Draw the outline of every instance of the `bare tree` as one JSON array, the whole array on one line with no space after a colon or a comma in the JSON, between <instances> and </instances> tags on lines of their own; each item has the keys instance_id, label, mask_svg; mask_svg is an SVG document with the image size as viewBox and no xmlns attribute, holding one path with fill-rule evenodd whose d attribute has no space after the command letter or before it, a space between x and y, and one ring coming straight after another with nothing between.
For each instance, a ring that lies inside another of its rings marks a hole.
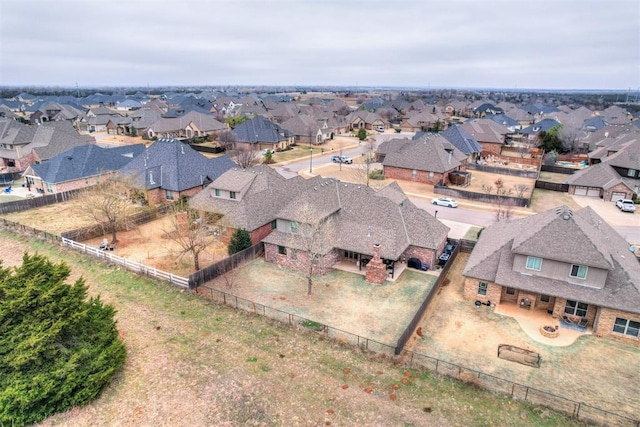
<instances>
[{"instance_id":1,"label":"bare tree","mask_svg":"<svg viewBox=\"0 0 640 427\"><path fill-rule=\"evenodd\" d=\"M291 222L291 235L289 249L294 252L291 255L299 269L306 273L307 285L307 295L312 295L313 279L314 275L319 274L319 264L323 256L327 254L332 248L335 235L335 225L334 220L330 217L324 217L312 206L308 203L304 203L296 212L295 216L296 220Z\"/></svg>"},{"instance_id":2,"label":"bare tree","mask_svg":"<svg viewBox=\"0 0 640 427\"><path fill-rule=\"evenodd\" d=\"M500 177L493 183L496 187L496 194L497 196L494 203L496 218L497 221L502 221L500 220L508 221L511 217L513 213L513 200L511 199L512 189L505 187L504 182Z\"/></svg>"},{"instance_id":3,"label":"bare tree","mask_svg":"<svg viewBox=\"0 0 640 427\"><path fill-rule=\"evenodd\" d=\"M111 243L117 243L117 231L126 227L127 218L134 213L136 206L132 201L130 196L134 188L132 178L121 174L115 174L93 186L87 188L79 194L79 200L84 214L96 222L102 229L104 234L111 233Z\"/></svg>"},{"instance_id":4,"label":"bare tree","mask_svg":"<svg viewBox=\"0 0 640 427\"><path fill-rule=\"evenodd\" d=\"M345 116L349 115L352 111L347 105L342 105L336 112L336 114L341 116Z\"/></svg>"},{"instance_id":5,"label":"bare tree","mask_svg":"<svg viewBox=\"0 0 640 427\"><path fill-rule=\"evenodd\" d=\"M198 216L196 211L187 208L181 204L175 204L173 211L169 217L170 221L169 229L165 231L166 235L180 246L181 251L178 255L178 259L188 254L192 256L194 267L196 271L200 269L200 255L213 243L218 240L202 219Z\"/></svg>"},{"instance_id":6,"label":"bare tree","mask_svg":"<svg viewBox=\"0 0 640 427\"><path fill-rule=\"evenodd\" d=\"M529 190L529 187L525 184L521 184L523 183L514 185L514 189L518 198L523 198L525 193Z\"/></svg>"},{"instance_id":7,"label":"bare tree","mask_svg":"<svg viewBox=\"0 0 640 427\"><path fill-rule=\"evenodd\" d=\"M221 132L217 135L217 139L218 143L225 151L233 149L236 142L236 138L234 133L230 130L226 130Z\"/></svg>"},{"instance_id":8,"label":"bare tree","mask_svg":"<svg viewBox=\"0 0 640 427\"><path fill-rule=\"evenodd\" d=\"M362 163L354 164L350 171L353 179L355 183L362 184L370 187L370 175L373 169L375 162L375 155L376 143L374 139L370 139L365 142L364 151L362 155L363 159Z\"/></svg>"},{"instance_id":9,"label":"bare tree","mask_svg":"<svg viewBox=\"0 0 640 427\"><path fill-rule=\"evenodd\" d=\"M240 168L244 169L252 167L260 163L261 152L255 149L251 148L242 148L235 144L231 150L228 150L228 155Z\"/></svg>"},{"instance_id":10,"label":"bare tree","mask_svg":"<svg viewBox=\"0 0 640 427\"><path fill-rule=\"evenodd\" d=\"M562 143L563 148L573 155L579 152L582 146L582 139L584 135L580 128L574 125L570 124L565 124L560 127L558 132L558 136Z\"/></svg>"}]
</instances>

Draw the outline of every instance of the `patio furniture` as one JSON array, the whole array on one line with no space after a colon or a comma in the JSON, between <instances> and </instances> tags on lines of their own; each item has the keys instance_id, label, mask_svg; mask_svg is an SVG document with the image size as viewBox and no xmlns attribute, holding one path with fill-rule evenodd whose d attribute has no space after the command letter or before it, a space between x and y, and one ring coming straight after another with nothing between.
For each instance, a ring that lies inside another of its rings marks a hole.
<instances>
[{"instance_id":1,"label":"patio furniture","mask_svg":"<svg viewBox=\"0 0 640 427\"><path fill-rule=\"evenodd\" d=\"M11 193L12 189L11 185L10 187L9 185L8 187L4 189L4 193L7 194Z\"/></svg>"}]
</instances>

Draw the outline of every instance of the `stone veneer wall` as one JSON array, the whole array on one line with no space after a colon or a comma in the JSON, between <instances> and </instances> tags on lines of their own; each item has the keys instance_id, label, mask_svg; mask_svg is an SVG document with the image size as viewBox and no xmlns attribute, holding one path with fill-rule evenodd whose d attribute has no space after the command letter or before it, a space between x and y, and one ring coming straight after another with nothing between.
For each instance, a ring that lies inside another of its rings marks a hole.
<instances>
[{"instance_id":1,"label":"stone veneer wall","mask_svg":"<svg viewBox=\"0 0 640 427\"><path fill-rule=\"evenodd\" d=\"M594 326L594 335L601 337L607 337L626 344L631 344L640 347L640 337L635 337L618 333L613 331L613 327L615 322L616 317L622 318L638 322L640 322L640 315L613 309L601 307L597 318L597 322Z\"/></svg>"},{"instance_id":2,"label":"stone veneer wall","mask_svg":"<svg viewBox=\"0 0 640 427\"><path fill-rule=\"evenodd\" d=\"M464 283L464 289L463 293L464 297L473 301L478 300L484 303L491 301L491 303L498 305L501 299L502 286L496 284L492 282L466 277ZM484 282L488 283L487 291L487 295L478 295L478 287L480 282Z\"/></svg>"},{"instance_id":3,"label":"stone veneer wall","mask_svg":"<svg viewBox=\"0 0 640 427\"><path fill-rule=\"evenodd\" d=\"M294 251L290 248L286 248L287 254L279 254L277 245L265 243L265 261L270 262L288 268L304 272L308 272L309 264L309 257L307 252L296 250L294 256ZM314 274L321 275L325 274L340 260L340 252L334 249L326 255L318 260L318 263L315 268Z\"/></svg>"}]
</instances>

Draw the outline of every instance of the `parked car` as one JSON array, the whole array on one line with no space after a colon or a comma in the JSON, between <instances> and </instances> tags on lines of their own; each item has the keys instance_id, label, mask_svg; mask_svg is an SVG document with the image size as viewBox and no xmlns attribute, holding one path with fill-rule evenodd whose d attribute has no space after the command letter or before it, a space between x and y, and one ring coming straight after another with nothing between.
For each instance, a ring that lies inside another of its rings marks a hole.
<instances>
[{"instance_id":1,"label":"parked car","mask_svg":"<svg viewBox=\"0 0 640 427\"><path fill-rule=\"evenodd\" d=\"M458 202L456 200L446 197L443 197L435 199L432 200L432 204L440 206L444 206L452 208L456 208L458 206Z\"/></svg>"},{"instance_id":2,"label":"parked car","mask_svg":"<svg viewBox=\"0 0 640 427\"><path fill-rule=\"evenodd\" d=\"M621 211L626 212L635 212L636 208L636 207L633 201L629 199L620 199L616 201L616 205Z\"/></svg>"},{"instance_id":3,"label":"parked car","mask_svg":"<svg viewBox=\"0 0 640 427\"><path fill-rule=\"evenodd\" d=\"M429 267L426 263L421 262L421 260L417 258L409 258L407 263L407 267L417 269L424 271L428 271Z\"/></svg>"},{"instance_id":4,"label":"parked car","mask_svg":"<svg viewBox=\"0 0 640 427\"><path fill-rule=\"evenodd\" d=\"M337 163L353 164L353 160L349 157L342 155L335 155L331 157L332 162Z\"/></svg>"},{"instance_id":5,"label":"parked car","mask_svg":"<svg viewBox=\"0 0 640 427\"><path fill-rule=\"evenodd\" d=\"M375 127L375 130L379 132L384 132L385 129L384 126L379 125Z\"/></svg>"},{"instance_id":6,"label":"parked car","mask_svg":"<svg viewBox=\"0 0 640 427\"><path fill-rule=\"evenodd\" d=\"M446 244L444 252L449 255L453 252L454 246L453 244Z\"/></svg>"}]
</instances>

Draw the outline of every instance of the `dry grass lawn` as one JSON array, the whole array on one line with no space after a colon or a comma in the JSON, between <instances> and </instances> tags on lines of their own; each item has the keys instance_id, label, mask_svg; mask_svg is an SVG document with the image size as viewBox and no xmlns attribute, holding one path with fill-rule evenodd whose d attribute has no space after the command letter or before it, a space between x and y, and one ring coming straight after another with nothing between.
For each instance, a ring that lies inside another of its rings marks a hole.
<instances>
[{"instance_id":1,"label":"dry grass lawn","mask_svg":"<svg viewBox=\"0 0 640 427\"><path fill-rule=\"evenodd\" d=\"M564 347L547 346L531 339L512 318L496 314L486 308L476 309L472 301L462 298L463 279L461 272L469 255L460 254L450 272L451 283L441 291L423 325L424 337L416 342L414 348L416 352L468 367L577 401L618 413L623 413L636 419L640 416L640 396L637 392L640 349L590 335L581 336L574 344ZM496 358L498 344L508 344L538 352L543 360L539 369Z\"/></svg>"},{"instance_id":2,"label":"dry grass lawn","mask_svg":"<svg viewBox=\"0 0 640 427\"><path fill-rule=\"evenodd\" d=\"M358 350L329 343L316 333L303 333L230 308L212 304L205 298L139 277L115 267L107 267L81 254L2 232L0 236L0 251L4 266L19 264L23 251L37 251L55 261L65 260L72 269L72 281L81 275L86 278L90 295L101 295L102 300L115 306L119 331L128 351L126 365L99 399L89 405L46 419L41 426L135 425L140 426L235 426L240 425L263 426L281 425L292 426L349 425L385 426L562 426L578 424L544 408L527 406L427 372L410 370Z\"/></svg>"}]
</instances>

